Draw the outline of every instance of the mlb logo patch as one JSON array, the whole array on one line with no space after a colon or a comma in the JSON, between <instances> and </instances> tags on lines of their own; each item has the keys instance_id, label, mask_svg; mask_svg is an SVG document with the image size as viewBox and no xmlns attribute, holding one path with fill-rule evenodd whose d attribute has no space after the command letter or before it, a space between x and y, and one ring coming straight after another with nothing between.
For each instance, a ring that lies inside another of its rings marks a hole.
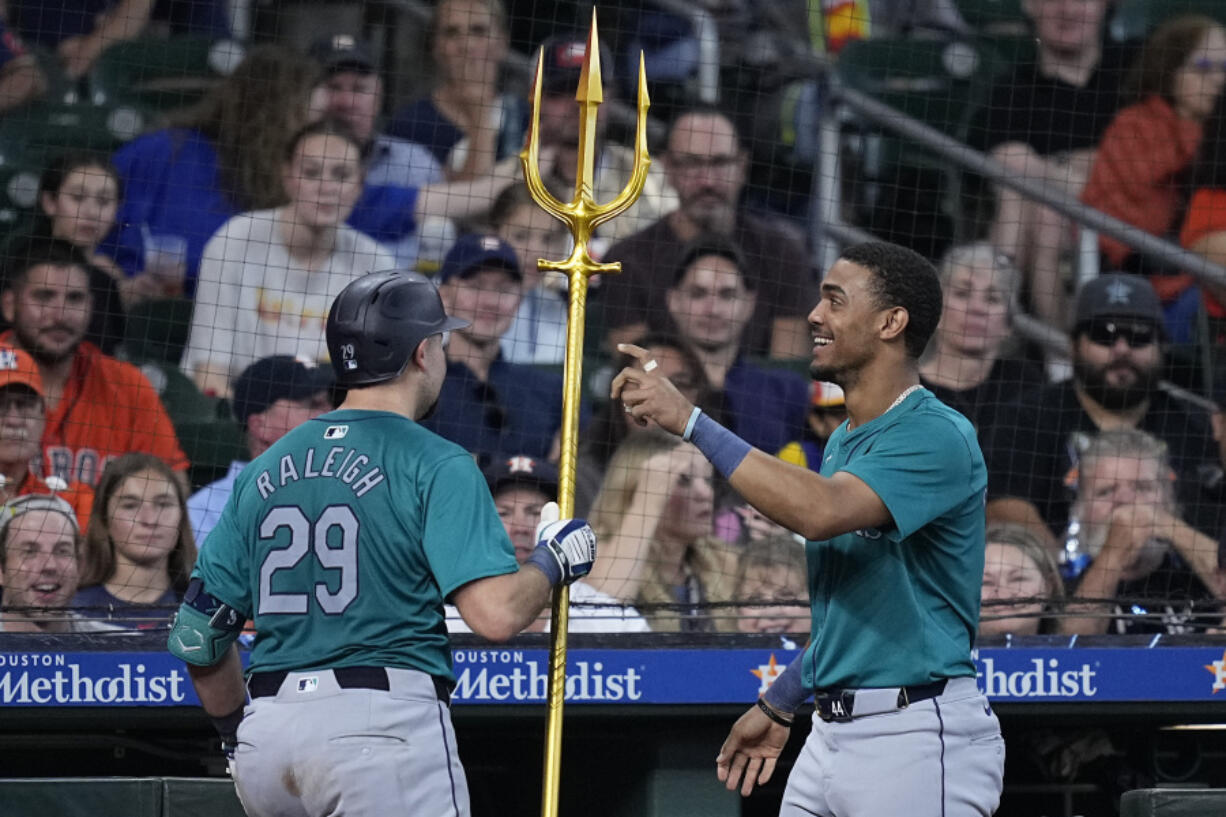
<instances>
[{"instance_id":1,"label":"mlb logo patch","mask_svg":"<svg viewBox=\"0 0 1226 817\"><path fill-rule=\"evenodd\" d=\"M299 678L297 682L297 693L309 693L315 691L318 686L318 677L314 676L309 677Z\"/></svg>"},{"instance_id":2,"label":"mlb logo patch","mask_svg":"<svg viewBox=\"0 0 1226 817\"><path fill-rule=\"evenodd\" d=\"M331 440L339 439L344 437L348 434L349 426L347 425L334 425L329 427L325 430L324 439Z\"/></svg>"}]
</instances>

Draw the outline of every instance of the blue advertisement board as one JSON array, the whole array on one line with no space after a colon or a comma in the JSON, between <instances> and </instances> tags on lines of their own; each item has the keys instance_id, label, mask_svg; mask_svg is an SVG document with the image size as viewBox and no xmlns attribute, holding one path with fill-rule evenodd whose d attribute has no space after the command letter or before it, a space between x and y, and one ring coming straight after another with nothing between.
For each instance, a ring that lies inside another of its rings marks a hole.
<instances>
[{"instance_id":1,"label":"blue advertisement board","mask_svg":"<svg viewBox=\"0 0 1226 817\"><path fill-rule=\"evenodd\" d=\"M1007 648L979 650L974 656L981 687L994 702L1187 702L1216 700L1226 686L1226 656L1221 647L1165 647L1157 648ZM787 649L571 649L568 655L566 699L571 704L736 704L752 701L797 654ZM182 663L165 652L73 652L0 650L0 707L190 706L199 704ZM548 650L479 647L455 649L453 653L457 684L453 701L462 705L534 704L545 701L548 671Z\"/></svg>"}]
</instances>

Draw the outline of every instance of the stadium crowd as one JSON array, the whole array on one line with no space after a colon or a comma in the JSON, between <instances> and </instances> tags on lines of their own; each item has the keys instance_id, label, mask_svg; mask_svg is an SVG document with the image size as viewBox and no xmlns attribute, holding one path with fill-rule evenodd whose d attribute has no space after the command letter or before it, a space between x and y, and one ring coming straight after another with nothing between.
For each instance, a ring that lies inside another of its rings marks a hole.
<instances>
[{"instance_id":1,"label":"stadium crowd","mask_svg":"<svg viewBox=\"0 0 1226 817\"><path fill-rule=\"evenodd\" d=\"M307 43L260 41L181 105L146 110L147 129L107 151L51 146L26 154L41 183L3 242L0 353L0 577L4 592L0 631L88 631L165 626L238 472L284 433L338 403L322 333L329 304L358 275L399 266L433 275L449 313L470 323L448 337L446 383L428 428L468 449L481 467L518 556L526 558L540 506L557 492L567 281L534 261L565 256L570 238L526 196L517 157L529 127L527 99L505 69L521 38L501 0L439 0L420 69L437 81L412 99L392 99L389 68L359 31L315 31ZM911 3L907 21L886 2L830 3L813 29L769 19L721 20L721 38L742 86L728 87L724 104L694 104L690 80L660 71L665 109L643 198L595 234L593 254L622 263L622 273L592 281L576 508L597 530L602 552L590 576L572 588L574 631L757 632L802 636L808 629L803 546L740 500L692 445L636 425L605 394L618 342L641 344L684 394L756 447L819 471L824 441L845 417L839 387L806 377L812 339L806 316L818 299L817 235L775 183L784 165L810 174L797 124L804 105L762 117L761 99L788 98L806 82L775 77L790 47L838 64L861 43L974 42L1012 52L955 134L1008 169L1219 263L1226 263L1226 17L1186 15L1153 23L1143 41L1115 36L1110 0L1022 0L1021 35L996 39L948 3ZM1219 375L1226 292L1103 235L1100 276L1078 281L1075 232L1067 218L1008 189L966 177L993 206L966 205L968 230L898 236L901 212L876 212L900 243L937 248L945 312L920 367L924 385L976 425L989 469L982 635L1202 632L1220 627L1226 595L1226 435ZM230 34L225 3L124 0L56 4L9 0L0 24L0 126L67 106L85 106L114 49L167 36L220 42ZM585 35L557 21L543 49L542 178L561 197L574 188L578 122L574 95L587 46ZM607 111L630 86L627 54L644 32L613 27L604 64L609 103L600 109L595 191L605 201L627 181L635 156ZM1022 316L1034 314L1067 338L1067 352L1035 347L1016 331ZM890 211L907 185L931 209L944 195L900 171L876 207ZM776 65L753 64L752 35L775 43Z\"/></svg>"}]
</instances>

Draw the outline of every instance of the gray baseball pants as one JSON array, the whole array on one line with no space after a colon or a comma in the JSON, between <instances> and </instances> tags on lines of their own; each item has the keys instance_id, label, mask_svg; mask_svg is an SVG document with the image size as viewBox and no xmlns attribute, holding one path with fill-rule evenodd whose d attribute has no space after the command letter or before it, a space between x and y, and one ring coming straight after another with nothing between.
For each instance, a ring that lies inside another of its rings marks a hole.
<instances>
[{"instance_id":1,"label":"gray baseball pants","mask_svg":"<svg viewBox=\"0 0 1226 817\"><path fill-rule=\"evenodd\" d=\"M940 696L863 717L844 722L824 722L814 715L813 728L790 775L779 817L989 817L998 807L1003 784L1004 744L997 719L973 678L951 679ZM856 702L874 697L857 693ZM888 693L876 700L890 700Z\"/></svg>"},{"instance_id":2,"label":"gray baseball pants","mask_svg":"<svg viewBox=\"0 0 1226 817\"><path fill-rule=\"evenodd\" d=\"M253 699L239 727L237 747L231 769L240 801L250 817L470 817L466 778L458 756L448 707L438 699L430 675L412 670L387 669L389 690L341 688L330 670L290 672L274 696Z\"/></svg>"}]
</instances>

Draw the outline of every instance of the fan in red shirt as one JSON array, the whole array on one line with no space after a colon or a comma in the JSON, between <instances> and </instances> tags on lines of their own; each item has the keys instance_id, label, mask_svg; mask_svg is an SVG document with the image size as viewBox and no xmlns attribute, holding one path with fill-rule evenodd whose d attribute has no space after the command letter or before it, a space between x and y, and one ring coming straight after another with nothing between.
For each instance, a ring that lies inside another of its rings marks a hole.
<instances>
[{"instance_id":1,"label":"fan in red shirt","mask_svg":"<svg viewBox=\"0 0 1226 817\"><path fill-rule=\"evenodd\" d=\"M0 346L0 498L4 501L27 494L58 494L72 506L82 531L88 523L93 499L93 490L79 483L66 483L54 476L45 481L30 471L30 463L39 457L45 418L42 380L35 362L26 352L7 346Z\"/></svg>"},{"instance_id":2,"label":"fan in red shirt","mask_svg":"<svg viewBox=\"0 0 1226 817\"><path fill-rule=\"evenodd\" d=\"M42 438L42 475L95 485L107 461L128 452L143 452L157 456L178 472L185 472L189 464L156 391L136 367L108 356L83 339L92 310L88 272L74 247L54 239L23 242L21 251L10 256L6 288L0 300L4 318L13 328L0 336L0 342L27 352L38 366L46 409L46 425Z\"/></svg>"}]
</instances>

